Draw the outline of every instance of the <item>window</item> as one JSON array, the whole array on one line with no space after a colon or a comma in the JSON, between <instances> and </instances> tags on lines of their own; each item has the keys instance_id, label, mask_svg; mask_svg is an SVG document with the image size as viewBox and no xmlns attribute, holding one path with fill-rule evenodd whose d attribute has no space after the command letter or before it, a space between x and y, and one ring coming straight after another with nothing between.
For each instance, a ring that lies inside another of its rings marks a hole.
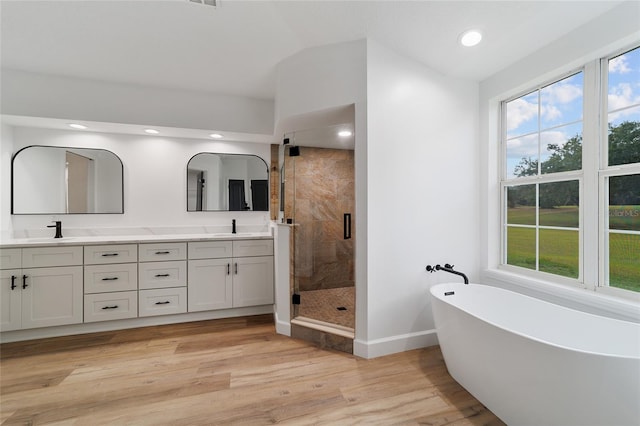
<instances>
[{"instance_id":1,"label":"window","mask_svg":"<svg viewBox=\"0 0 640 426\"><path fill-rule=\"evenodd\" d=\"M502 265L525 274L539 274L556 281L569 281L575 284L596 289L615 288L640 292L640 47L587 65L583 68L502 103L502 150L503 156L501 180L502 206ZM601 81L603 97L584 81ZM600 116L603 120L599 130L596 124Z\"/></svg>"},{"instance_id":2,"label":"window","mask_svg":"<svg viewBox=\"0 0 640 426\"><path fill-rule=\"evenodd\" d=\"M550 273L576 279L580 278L580 189L582 161L583 71L572 75L505 103L505 151L506 157L503 186L505 204L504 251L504 263L546 273Z\"/></svg>"},{"instance_id":3,"label":"window","mask_svg":"<svg viewBox=\"0 0 640 426\"><path fill-rule=\"evenodd\" d=\"M603 283L609 286L639 292L640 288L640 47L603 61L604 74L607 82L606 110L607 124L607 134L605 147L606 155L605 165L601 171L606 209L605 217L604 248L606 262Z\"/></svg>"}]
</instances>

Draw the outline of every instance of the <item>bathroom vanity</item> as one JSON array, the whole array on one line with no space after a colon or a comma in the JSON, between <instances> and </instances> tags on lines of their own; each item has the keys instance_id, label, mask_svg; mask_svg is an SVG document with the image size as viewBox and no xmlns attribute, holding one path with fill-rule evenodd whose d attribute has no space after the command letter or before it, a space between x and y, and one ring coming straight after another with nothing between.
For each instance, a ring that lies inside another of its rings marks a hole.
<instances>
[{"instance_id":1,"label":"bathroom vanity","mask_svg":"<svg viewBox=\"0 0 640 426\"><path fill-rule=\"evenodd\" d=\"M273 237L268 233L243 234L150 235L136 236L50 238L3 241L0 247L0 328L3 342L142 326L255 314L273 313L274 287Z\"/></svg>"}]
</instances>

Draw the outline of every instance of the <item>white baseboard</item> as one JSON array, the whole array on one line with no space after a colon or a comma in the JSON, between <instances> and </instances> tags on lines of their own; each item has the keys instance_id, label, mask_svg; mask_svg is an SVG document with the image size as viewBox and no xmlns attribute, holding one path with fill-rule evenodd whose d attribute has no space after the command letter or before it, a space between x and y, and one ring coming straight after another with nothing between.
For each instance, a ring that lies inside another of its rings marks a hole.
<instances>
[{"instance_id":1,"label":"white baseboard","mask_svg":"<svg viewBox=\"0 0 640 426\"><path fill-rule=\"evenodd\" d=\"M28 340L98 332L135 328L141 327L172 324L206 320L266 314L273 313L273 305L265 305L251 307L227 309L192 313L146 317L135 318L131 319L96 322L61 326L48 327L10 331L0 333L0 343L5 343Z\"/></svg>"},{"instance_id":2,"label":"white baseboard","mask_svg":"<svg viewBox=\"0 0 640 426\"><path fill-rule=\"evenodd\" d=\"M275 317L275 322L276 332L279 334L291 337L291 325L289 320L284 320L279 318L278 313L276 310L274 317Z\"/></svg>"},{"instance_id":3,"label":"white baseboard","mask_svg":"<svg viewBox=\"0 0 640 426\"><path fill-rule=\"evenodd\" d=\"M354 340L354 355L369 359L401 352L438 345L436 330L426 330L428 331L417 332L368 341L363 341L358 339Z\"/></svg>"}]
</instances>

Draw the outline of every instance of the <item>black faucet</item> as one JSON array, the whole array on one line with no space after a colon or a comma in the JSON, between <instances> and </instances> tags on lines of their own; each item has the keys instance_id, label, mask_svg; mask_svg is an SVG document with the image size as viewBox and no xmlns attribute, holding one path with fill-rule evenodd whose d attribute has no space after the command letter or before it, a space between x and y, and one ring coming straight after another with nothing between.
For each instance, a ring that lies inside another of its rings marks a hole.
<instances>
[{"instance_id":1,"label":"black faucet","mask_svg":"<svg viewBox=\"0 0 640 426\"><path fill-rule=\"evenodd\" d=\"M463 277L464 281L465 284L469 284L469 281L467 277L464 273L457 271L453 270L454 266L447 263L443 266L442 267L439 263L434 267L430 266L432 265L427 265L426 270L431 273L442 270L443 271L451 273Z\"/></svg>"},{"instance_id":2,"label":"black faucet","mask_svg":"<svg viewBox=\"0 0 640 426\"><path fill-rule=\"evenodd\" d=\"M61 238L63 237L62 232L62 222L60 221L54 221L55 225L49 225L46 227L50 228L54 228L55 226L56 232L54 239L55 238Z\"/></svg>"},{"instance_id":3,"label":"black faucet","mask_svg":"<svg viewBox=\"0 0 640 426\"><path fill-rule=\"evenodd\" d=\"M232 219L232 234L236 234L236 220L234 219Z\"/></svg>"},{"instance_id":4,"label":"black faucet","mask_svg":"<svg viewBox=\"0 0 640 426\"><path fill-rule=\"evenodd\" d=\"M464 281L464 284L469 284L469 281L467 277L464 273L457 271L453 270L453 265L449 265L448 263L444 265L444 267L438 264L436 265L435 269L438 270L442 270L463 277Z\"/></svg>"}]
</instances>

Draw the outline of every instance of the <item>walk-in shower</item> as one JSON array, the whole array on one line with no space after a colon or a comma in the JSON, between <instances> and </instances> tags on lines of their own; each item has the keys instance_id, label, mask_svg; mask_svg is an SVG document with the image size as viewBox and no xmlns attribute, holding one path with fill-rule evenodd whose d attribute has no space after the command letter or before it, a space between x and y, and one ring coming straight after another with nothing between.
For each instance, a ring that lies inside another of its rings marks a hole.
<instances>
[{"instance_id":1,"label":"walk-in shower","mask_svg":"<svg viewBox=\"0 0 640 426\"><path fill-rule=\"evenodd\" d=\"M301 140L311 144L311 133L296 132L284 149L283 185L284 201L284 218L292 224L292 245L291 256L293 291L293 318L307 319L353 331L355 318L354 257L355 227L355 182L353 149L320 148L316 146L300 146ZM342 125L328 127L320 132L314 131L314 145L322 145L322 137L330 137L346 127ZM293 156L289 155L292 146L295 150Z\"/></svg>"}]
</instances>

